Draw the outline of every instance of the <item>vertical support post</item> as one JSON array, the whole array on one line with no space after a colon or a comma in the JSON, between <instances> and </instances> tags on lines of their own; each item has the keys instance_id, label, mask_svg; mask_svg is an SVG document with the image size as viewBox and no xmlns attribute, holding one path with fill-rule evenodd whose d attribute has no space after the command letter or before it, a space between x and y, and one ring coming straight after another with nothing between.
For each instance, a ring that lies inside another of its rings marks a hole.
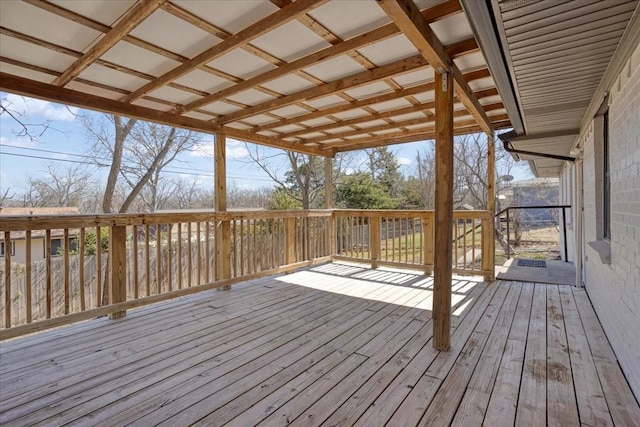
<instances>
[{"instance_id":1,"label":"vertical support post","mask_svg":"<svg viewBox=\"0 0 640 427\"><path fill-rule=\"evenodd\" d=\"M332 209L333 205L333 184L332 180L333 172L333 165L332 158L328 157L325 157L324 165L325 183L325 209Z\"/></svg>"},{"instance_id":2,"label":"vertical support post","mask_svg":"<svg viewBox=\"0 0 640 427\"><path fill-rule=\"evenodd\" d=\"M564 261L568 263L568 246L567 241L566 220L566 211L565 207L561 207L562 212L563 230L563 236L564 256Z\"/></svg>"},{"instance_id":3,"label":"vertical support post","mask_svg":"<svg viewBox=\"0 0 640 427\"><path fill-rule=\"evenodd\" d=\"M377 269L380 265L381 249L381 219L379 216L369 217L369 245L370 251L371 265L373 269Z\"/></svg>"},{"instance_id":4,"label":"vertical support post","mask_svg":"<svg viewBox=\"0 0 640 427\"><path fill-rule=\"evenodd\" d=\"M506 251L506 255L507 259L510 259L510 216L509 214L510 210L508 207L506 210L506 235L507 233L506 240L506 247L507 245Z\"/></svg>"},{"instance_id":5,"label":"vertical support post","mask_svg":"<svg viewBox=\"0 0 640 427\"><path fill-rule=\"evenodd\" d=\"M325 157L324 171L325 175L325 209L332 210L333 206L333 159L329 157ZM328 240L328 254L323 254L332 256L336 254L336 217L332 214L328 219L329 222L327 232Z\"/></svg>"},{"instance_id":6,"label":"vertical support post","mask_svg":"<svg viewBox=\"0 0 640 427\"><path fill-rule=\"evenodd\" d=\"M295 238L296 232L296 219L294 216L289 218L285 218L284 222L285 228L285 265L289 265L296 262Z\"/></svg>"},{"instance_id":7,"label":"vertical support post","mask_svg":"<svg viewBox=\"0 0 640 427\"><path fill-rule=\"evenodd\" d=\"M231 251L230 220L221 220L216 222L216 227L215 240L216 238L215 254L216 278L222 280L231 278L231 267L230 263L231 255ZM216 212L226 212L227 208L226 177L226 136L219 133L215 135L215 203ZM231 286L224 286L222 290L229 290Z\"/></svg>"},{"instance_id":8,"label":"vertical support post","mask_svg":"<svg viewBox=\"0 0 640 427\"><path fill-rule=\"evenodd\" d=\"M486 225L488 228L485 235L488 240L485 247L489 253L482 252L482 257L484 276L485 281L490 282L495 280L495 201L496 197L495 180L495 144L493 132L487 133L487 144L488 149L487 156L487 209L490 215L489 220Z\"/></svg>"},{"instance_id":9,"label":"vertical support post","mask_svg":"<svg viewBox=\"0 0 640 427\"><path fill-rule=\"evenodd\" d=\"M434 219L433 215L426 215L422 217L423 224L423 239L424 261L424 273L427 275L433 275L434 255L434 227L433 225Z\"/></svg>"},{"instance_id":10,"label":"vertical support post","mask_svg":"<svg viewBox=\"0 0 640 427\"><path fill-rule=\"evenodd\" d=\"M442 72L435 71L436 142L435 157L436 177L435 200L435 246L434 269L433 319L433 339L434 347L440 351L447 351L450 347L451 321L452 248L451 239L453 228L453 77L449 70Z\"/></svg>"},{"instance_id":11,"label":"vertical support post","mask_svg":"<svg viewBox=\"0 0 640 427\"><path fill-rule=\"evenodd\" d=\"M120 303L126 301L126 226L112 226L109 235L109 278L109 300L110 304ZM121 311L110 314L110 319L117 319L125 316L127 311Z\"/></svg>"},{"instance_id":12,"label":"vertical support post","mask_svg":"<svg viewBox=\"0 0 640 427\"><path fill-rule=\"evenodd\" d=\"M4 327L7 328L11 327L12 323L12 315L11 311L12 305L11 278L11 237L9 231L5 231L4 236L4 248L5 272L4 270L5 288L4 298L5 312Z\"/></svg>"}]
</instances>

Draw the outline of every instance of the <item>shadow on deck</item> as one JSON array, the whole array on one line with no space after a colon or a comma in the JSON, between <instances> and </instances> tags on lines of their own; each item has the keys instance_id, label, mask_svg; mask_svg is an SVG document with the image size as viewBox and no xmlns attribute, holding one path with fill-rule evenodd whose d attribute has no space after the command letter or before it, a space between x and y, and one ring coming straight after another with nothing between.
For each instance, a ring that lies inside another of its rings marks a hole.
<instances>
[{"instance_id":1,"label":"shadow on deck","mask_svg":"<svg viewBox=\"0 0 640 427\"><path fill-rule=\"evenodd\" d=\"M0 376L2 384L0 424L155 425L333 425L392 426L482 424L493 425L550 423L564 425L633 425L640 417L640 412L584 292L570 287L498 281L491 285L469 278L457 278L453 284L452 349L441 353L432 348L431 302L433 278L410 272L333 263L235 285L230 291L211 291L130 311L124 319L112 320L102 318L6 342L0 348Z\"/></svg>"}]
</instances>

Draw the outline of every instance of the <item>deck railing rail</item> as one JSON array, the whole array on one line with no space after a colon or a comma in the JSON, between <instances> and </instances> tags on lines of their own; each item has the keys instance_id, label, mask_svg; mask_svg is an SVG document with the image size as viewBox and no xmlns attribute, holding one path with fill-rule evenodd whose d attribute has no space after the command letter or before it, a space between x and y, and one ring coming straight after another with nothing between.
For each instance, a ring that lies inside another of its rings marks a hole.
<instances>
[{"instance_id":1,"label":"deck railing rail","mask_svg":"<svg viewBox=\"0 0 640 427\"><path fill-rule=\"evenodd\" d=\"M132 308L213 288L227 288L237 282L337 259L370 263L375 268L383 265L419 269L430 275L433 270L433 212L402 210L300 210L294 211L249 211L43 216L0 216L0 239L5 249L0 287L0 339L5 339L61 325L106 315L116 319ZM490 276L493 260L483 254L488 254L486 230L492 216L487 211L456 211L454 215L453 252L453 272Z\"/></svg>"}]
</instances>

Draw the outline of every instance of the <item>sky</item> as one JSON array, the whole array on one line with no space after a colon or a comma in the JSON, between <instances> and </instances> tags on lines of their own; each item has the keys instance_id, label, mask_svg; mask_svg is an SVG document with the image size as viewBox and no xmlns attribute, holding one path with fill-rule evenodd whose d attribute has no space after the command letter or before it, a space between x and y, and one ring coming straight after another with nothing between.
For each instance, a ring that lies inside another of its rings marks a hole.
<instances>
[{"instance_id":1,"label":"sky","mask_svg":"<svg viewBox=\"0 0 640 427\"><path fill-rule=\"evenodd\" d=\"M100 114L89 111L5 93L0 93L3 104L23 123L29 125L30 136L24 135L24 130L18 121L5 112L0 116L0 194L10 188L11 193L21 194L26 190L29 178L43 177L49 165L65 169L69 166L88 161L90 145L84 128L78 118L78 114ZM275 182L251 160L247 148L255 150L255 145L227 138L227 187L248 188L274 187ZM183 154L166 169L170 176L177 176L188 181L195 179L203 187L213 188L213 136L202 134L198 150ZM416 153L425 147L424 141L391 146L405 176L416 174ZM351 163L351 171L365 166L364 153L359 153ZM513 174L516 180L526 178L528 169L523 163ZM97 168L95 173L99 180L105 181L108 167ZM281 151L260 146L265 156L274 155ZM276 168L280 178L288 169L284 166ZM49 125L46 129L42 127L42 123Z\"/></svg>"}]
</instances>

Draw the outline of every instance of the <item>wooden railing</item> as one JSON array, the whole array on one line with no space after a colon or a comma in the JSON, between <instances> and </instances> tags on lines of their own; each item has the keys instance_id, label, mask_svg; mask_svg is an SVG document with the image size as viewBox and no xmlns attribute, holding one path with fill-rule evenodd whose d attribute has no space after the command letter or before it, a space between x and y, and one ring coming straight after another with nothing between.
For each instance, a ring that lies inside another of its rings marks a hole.
<instances>
[{"instance_id":1,"label":"wooden railing","mask_svg":"<svg viewBox=\"0 0 640 427\"><path fill-rule=\"evenodd\" d=\"M419 269L430 275L433 270L434 238L433 211L393 210L334 210L337 238L337 245L334 259L370 262L373 268L384 265ZM452 265L454 273L483 275L487 277L491 276L493 257L482 255L492 253L489 245L491 240L490 223L492 216L488 211L454 211L454 223L452 241Z\"/></svg>"},{"instance_id":2,"label":"wooden railing","mask_svg":"<svg viewBox=\"0 0 640 427\"><path fill-rule=\"evenodd\" d=\"M433 267L433 212L429 211L372 210L334 210L337 236L337 244L335 258L340 259L369 261L374 268L384 265L419 268L431 275Z\"/></svg>"},{"instance_id":3,"label":"wooden railing","mask_svg":"<svg viewBox=\"0 0 640 427\"><path fill-rule=\"evenodd\" d=\"M122 316L127 309L214 288L228 288L233 283L336 259L344 259L370 263L375 268L382 265L416 268L430 274L433 269L433 211L316 210L301 211L186 212L182 213L12 217L0 217L0 232L3 239L4 257L0 287L0 340L60 325L105 315L115 318ZM483 211L456 211L453 241L453 268L455 273L486 274L491 270L493 260L483 254L489 253L487 231L491 215Z\"/></svg>"},{"instance_id":4,"label":"wooden railing","mask_svg":"<svg viewBox=\"0 0 640 427\"><path fill-rule=\"evenodd\" d=\"M331 211L247 211L241 212L195 213L37 217L0 217L0 226L5 250L0 292L3 296L0 308L0 338L7 338L89 318L106 315L117 318L127 309L212 288L226 287L236 282L331 260L330 235ZM227 244L217 244L226 224L228 228Z\"/></svg>"}]
</instances>

